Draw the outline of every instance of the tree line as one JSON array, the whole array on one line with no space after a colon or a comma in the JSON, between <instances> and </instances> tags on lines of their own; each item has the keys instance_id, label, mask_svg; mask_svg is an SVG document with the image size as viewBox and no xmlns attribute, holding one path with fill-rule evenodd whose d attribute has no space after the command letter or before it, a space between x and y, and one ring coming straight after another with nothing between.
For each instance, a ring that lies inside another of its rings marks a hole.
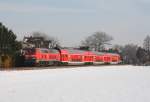
<instances>
[{"instance_id":1,"label":"tree line","mask_svg":"<svg viewBox=\"0 0 150 102\"><path fill-rule=\"evenodd\" d=\"M81 46L87 46L86 48L91 50L103 52L117 53L120 54L123 62L121 63L126 64L143 65L150 65L150 37L148 34L146 37L143 42L143 46L139 46L135 44L130 44L122 45L116 44L118 45L114 45L110 48L106 50L106 46L111 45L111 41L113 40L113 37L104 32L97 32L91 35L84 39L86 40L82 41Z\"/></svg>"},{"instance_id":2,"label":"tree line","mask_svg":"<svg viewBox=\"0 0 150 102\"><path fill-rule=\"evenodd\" d=\"M122 60L124 64L132 64L145 65L149 65L150 61L150 36L146 36L146 37L143 42L143 46L139 46L134 44L120 45L112 45L111 42L113 39L114 38L105 32L96 32L88 36L83 40L82 40L80 45L79 46L80 49L85 50L89 50L103 52L117 53L121 55ZM25 47L42 47L49 48L62 47L58 39L54 38L56 37L48 36L47 34L40 32L33 32L30 37L24 37L23 41L17 41L16 39L17 37L15 33L11 30L6 27L1 23L0 24L0 65L2 65L2 61L3 63L5 59L8 59L8 55L13 61L15 61L19 58L15 56L20 56L20 50ZM107 46L112 46L109 48L107 48Z\"/></svg>"}]
</instances>

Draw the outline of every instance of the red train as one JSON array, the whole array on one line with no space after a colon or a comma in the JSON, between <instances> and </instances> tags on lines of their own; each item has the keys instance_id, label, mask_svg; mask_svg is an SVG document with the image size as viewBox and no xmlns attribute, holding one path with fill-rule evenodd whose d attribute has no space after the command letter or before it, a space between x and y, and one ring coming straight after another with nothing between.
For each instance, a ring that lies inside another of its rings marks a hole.
<instances>
[{"instance_id":1,"label":"red train","mask_svg":"<svg viewBox=\"0 0 150 102\"><path fill-rule=\"evenodd\" d=\"M54 49L37 48L23 49L25 58L24 64L28 66L28 65L35 66L42 66L59 65L76 65L93 64L119 64L121 62L120 55L118 54L110 53L98 52L90 51L86 51L75 49L58 49L60 50Z\"/></svg>"}]
</instances>

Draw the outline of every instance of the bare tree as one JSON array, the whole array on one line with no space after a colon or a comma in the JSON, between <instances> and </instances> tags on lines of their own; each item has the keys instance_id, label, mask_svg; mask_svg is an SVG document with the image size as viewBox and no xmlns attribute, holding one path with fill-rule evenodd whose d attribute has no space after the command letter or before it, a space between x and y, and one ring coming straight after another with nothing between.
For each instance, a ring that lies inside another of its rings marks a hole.
<instances>
[{"instance_id":1,"label":"bare tree","mask_svg":"<svg viewBox=\"0 0 150 102\"><path fill-rule=\"evenodd\" d=\"M47 35L45 33L39 32L34 32L33 31L32 36L28 37L24 37L24 42L27 46L28 43L28 46L40 48L42 47L43 48L53 48L59 46L60 46L60 44L58 40L58 39L55 38Z\"/></svg>"},{"instance_id":2,"label":"bare tree","mask_svg":"<svg viewBox=\"0 0 150 102\"><path fill-rule=\"evenodd\" d=\"M136 54L138 47L138 46L133 44L130 44L126 45L123 47L122 48L121 54L123 58L124 63L129 64L137 64L138 62Z\"/></svg>"},{"instance_id":3,"label":"bare tree","mask_svg":"<svg viewBox=\"0 0 150 102\"><path fill-rule=\"evenodd\" d=\"M82 42L82 46L88 46L91 50L100 51L104 49L105 47L105 45L109 45L111 40L113 40L113 38L104 32L97 32L93 34L94 35L89 36L83 41Z\"/></svg>"},{"instance_id":4,"label":"bare tree","mask_svg":"<svg viewBox=\"0 0 150 102\"><path fill-rule=\"evenodd\" d=\"M57 38L50 36L47 35L47 34L40 32L34 32L33 35L33 37L42 37L44 40L44 46L49 48L53 48L57 46L60 46L60 44Z\"/></svg>"},{"instance_id":5,"label":"bare tree","mask_svg":"<svg viewBox=\"0 0 150 102\"><path fill-rule=\"evenodd\" d=\"M149 61L150 57L148 51L147 51L144 49L140 47L139 47L136 53L136 55L139 61L139 64L146 64L147 63L148 64L150 60Z\"/></svg>"},{"instance_id":6,"label":"bare tree","mask_svg":"<svg viewBox=\"0 0 150 102\"><path fill-rule=\"evenodd\" d=\"M143 47L146 51L150 51L150 36L149 35L145 37L147 38L144 39Z\"/></svg>"}]
</instances>

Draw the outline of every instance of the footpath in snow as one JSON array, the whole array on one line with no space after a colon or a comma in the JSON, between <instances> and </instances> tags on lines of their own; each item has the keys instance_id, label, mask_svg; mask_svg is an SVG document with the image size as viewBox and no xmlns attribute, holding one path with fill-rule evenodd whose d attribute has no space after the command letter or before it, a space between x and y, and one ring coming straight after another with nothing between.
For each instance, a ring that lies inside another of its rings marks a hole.
<instances>
[{"instance_id":1,"label":"footpath in snow","mask_svg":"<svg viewBox=\"0 0 150 102\"><path fill-rule=\"evenodd\" d=\"M53 69L35 70L13 71L0 71L0 102L150 102L150 67L138 66L92 66L90 67L74 68L68 69L70 68L64 69Z\"/></svg>"}]
</instances>

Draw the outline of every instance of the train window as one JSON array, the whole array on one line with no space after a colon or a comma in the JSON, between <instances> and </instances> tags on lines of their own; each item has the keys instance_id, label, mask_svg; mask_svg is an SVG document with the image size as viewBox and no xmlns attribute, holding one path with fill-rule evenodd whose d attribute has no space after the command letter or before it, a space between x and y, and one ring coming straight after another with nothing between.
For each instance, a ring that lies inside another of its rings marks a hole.
<instances>
[{"instance_id":1,"label":"train window","mask_svg":"<svg viewBox=\"0 0 150 102\"><path fill-rule=\"evenodd\" d=\"M58 53L58 50L53 49L49 49L49 52L52 53Z\"/></svg>"},{"instance_id":2,"label":"train window","mask_svg":"<svg viewBox=\"0 0 150 102\"><path fill-rule=\"evenodd\" d=\"M67 55L62 55L62 57L67 58L69 56Z\"/></svg>"},{"instance_id":3,"label":"train window","mask_svg":"<svg viewBox=\"0 0 150 102\"><path fill-rule=\"evenodd\" d=\"M44 57L44 55L42 55L42 60Z\"/></svg>"},{"instance_id":4,"label":"train window","mask_svg":"<svg viewBox=\"0 0 150 102\"><path fill-rule=\"evenodd\" d=\"M71 55L71 61L80 62L82 61L82 56L78 55Z\"/></svg>"},{"instance_id":5,"label":"train window","mask_svg":"<svg viewBox=\"0 0 150 102\"><path fill-rule=\"evenodd\" d=\"M113 57L112 58L112 62L115 62L119 59L115 56Z\"/></svg>"},{"instance_id":6,"label":"train window","mask_svg":"<svg viewBox=\"0 0 150 102\"><path fill-rule=\"evenodd\" d=\"M41 52L44 53L49 53L47 49L41 49Z\"/></svg>"}]
</instances>

